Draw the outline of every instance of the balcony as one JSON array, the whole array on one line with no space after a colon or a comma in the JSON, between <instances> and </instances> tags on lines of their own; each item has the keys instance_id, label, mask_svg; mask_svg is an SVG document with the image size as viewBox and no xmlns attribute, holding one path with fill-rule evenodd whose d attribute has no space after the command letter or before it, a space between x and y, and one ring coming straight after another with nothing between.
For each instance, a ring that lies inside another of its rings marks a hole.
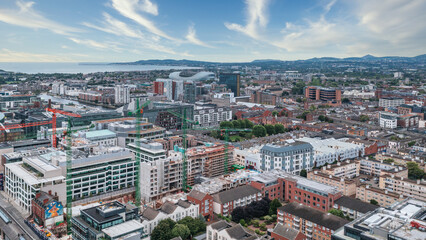
<instances>
[{"instance_id":1,"label":"balcony","mask_svg":"<svg viewBox=\"0 0 426 240\"><path fill-rule=\"evenodd\" d=\"M294 221L298 223L300 222L300 218L298 217L294 217Z\"/></svg>"}]
</instances>

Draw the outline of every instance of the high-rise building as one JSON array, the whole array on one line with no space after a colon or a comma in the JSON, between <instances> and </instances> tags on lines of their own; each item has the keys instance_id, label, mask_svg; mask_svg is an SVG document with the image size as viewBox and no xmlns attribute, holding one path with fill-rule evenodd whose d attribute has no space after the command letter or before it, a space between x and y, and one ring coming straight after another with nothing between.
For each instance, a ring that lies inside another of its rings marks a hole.
<instances>
[{"instance_id":1,"label":"high-rise building","mask_svg":"<svg viewBox=\"0 0 426 240\"><path fill-rule=\"evenodd\" d=\"M124 87L126 86L118 85L115 88L115 103L118 104L126 104L130 102L130 88Z\"/></svg>"},{"instance_id":2,"label":"high-rise building","mask_svg":"<svg viewBox=\"0 0 426 240\"><path fill-rule=\"evenodd\" d=\"M305 95L306 98L312 100L318 100L336 103L340 104L341 102L341 90L339 89L325 88L313 86L308 86L310 87L305 87L304 91Z\"/></svg>"},{"instance_id":3,"label":"high-rise building","mask_svg":"<svg viewBox=\"0 0 426 240\"><path fill-rule=\"evenodd\" d=\"M229 89L234 93L236 97L240 96L240 74L238 73L221 73L219 76L219 84L225 84L227 87Z\"/></svg>"},{"instance_id":4,"label":"high-rise building","mask_svg":"<svg viewBox=\"0 0 426 240\"><path fill-rule=\"evenodd\" d=\"M159 81L155 81L154 83L154 87L153 92L160 95L164 95L164 82Z\"/></svg>"}]
</instances>

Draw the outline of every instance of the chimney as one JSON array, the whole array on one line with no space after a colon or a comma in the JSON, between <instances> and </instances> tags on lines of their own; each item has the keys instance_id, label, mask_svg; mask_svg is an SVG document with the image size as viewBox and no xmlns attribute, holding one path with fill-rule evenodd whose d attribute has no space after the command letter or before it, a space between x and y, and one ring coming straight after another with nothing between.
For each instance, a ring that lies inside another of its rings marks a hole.
<instances>
[{"instance_id":1,"label":"chimney","mask_svg":"<svg viewBox=\"0 0 426 240\"><path fill-rule=\"evenodd\" d=\"M41 194L40 192L36 194L36 198L38 198L42 195Z\"/></svg>"},{"instance_id":2,"label":"chimney","mask_svg":"<svg viewBox=\"0 0 426 240\"><path fill-rule=\"evenodd\" d=\"M49 99L48 102L48 108L51 108L51 99Z\"/></svg>"},{"instance_id":3,"label":"chimney","mask_svg":"<svg viewBox=\"0 0 426 240\"><path fill-rule=\"evenodd\" d=\"M48 199L44 199L43 202L44 206L48 201Z\"/></svg>"},{"instance_id":4,"label":"chimney","mask_svg":"<svg viewBox=\"0 0 426 240\"><path fill-rule=\"evenodd\" d=\"M52 195L52 191L50 189L48 192L49 195Z\"/></svg>"}]
</instances>

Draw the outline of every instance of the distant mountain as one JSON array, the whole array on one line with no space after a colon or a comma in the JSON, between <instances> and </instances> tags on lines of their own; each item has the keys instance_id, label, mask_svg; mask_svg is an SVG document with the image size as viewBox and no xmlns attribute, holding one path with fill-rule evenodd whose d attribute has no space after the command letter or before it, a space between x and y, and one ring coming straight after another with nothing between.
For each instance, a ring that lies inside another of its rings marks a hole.
<instances>
[{"instance_id":1,"label":"distant mountain","mask_svg":"<svg viewBox=\"0 0 426 240\"><path fill-rule=\"evenodd\" d=\"M157 59L147 60L141 60L134 62L114 63L110 64L131 65L161 65L184 66L203 66L226 65L265 65L270 64L274 65L279 64L295 62L337 62L413 62L411 63L417 62L426 63L426 54L421 55L413 57L388 56L382 57L377 57L369 54L362 57L355 57L341 58L329 57L313 58L304 60L288 61L279 60L273 59L262 59L254 60L251 62L232 62L234 63L200 61L183 59L182 60L168 59L161 60Z\"/></svg>"}]
</instances>

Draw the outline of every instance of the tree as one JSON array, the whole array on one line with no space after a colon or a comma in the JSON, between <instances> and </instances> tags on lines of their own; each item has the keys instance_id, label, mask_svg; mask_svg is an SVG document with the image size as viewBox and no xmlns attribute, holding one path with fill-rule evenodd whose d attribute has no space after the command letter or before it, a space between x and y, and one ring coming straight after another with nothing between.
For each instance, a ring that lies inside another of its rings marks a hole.
<instances>
[{"instance_id":1,"label":"tree","mask_svg":"<svg viewBox=\"0 0 426 240\"><path fill-rule=\"evenodd\" d=\"M268 135L274 135L275 133L275 129L274 125L268 124L267 124L264 126Z\"/></svg>"},{"instance_id":2,"label":"tree","mask_svg":"<svg viewBox=\"0 0 426 240\"><path fill-rule=\"evenodd\" d=\"M323 115L319 115L318 118L319 121L325 121L325 116Z\"/></svg>"},{"instance_id":3,"label":"tree","mask_svg":"<svg viewBox=\"0 0 426 240\"><path fill-rule=\"evenodd\" d=\"M343 98L342 101L342 103L346 104L351 102L350 101L348 98Z\"/></svg>"},{"instance_id":4,"label":"tree","mask_svg":"<svg viewBox=\"0 0 426 240\"><path fill-rule=\"evenodd\" d=\"M365 122L369 121L369 117L366 115L360 115L360 120L361 122Z\"/></svg>"},{"instance_id":5,"label":"tree","mask_svg":"<svg viewBox=\"0 0 426 240\"><path fill-rule=\"evenodd\" d=\"M168 240L173 238L172 231L171 231L175 225L176 223L172 220L169 218L159 222L158 224L153 230L151 234L151 239L154 240Z\"/></svg>"},{"instance_id":6,"label":"tree","mask_svg":"<svg viewBox=\"0 0 426 240\"><path fill-rule=\"evenodd\" d=\"M240 124L237 120L233 120L232 122L233 128L239 129L240 128Z\"/></svg>"},{"instance_id":7,"label":"tree","mask_svg":"<svg viewBox=\"0 0 426 240\"><path fill-rule=\"evenodd\" d=\"M283 125L281 124L275 124L274 126L276 135L277 134L284 133L285 131L285 129Z\"/></svg>"},{"instance_id":8,"label":"tree","mask_svg":"<svg viewBox=\"0 0 426 240\"><path fill-rule=\"evenodd\" d=\"M254 125L250 120L246 119L244 119L244 122L245 128L252 129Z\"/></svg>"},{"instance_id":9,"label":"tree","mask_svg":"<svg viewBox=\"0 0 426 240\"><path fill-rule=\"evenodd\" d=\"M343 218L345 218L344 214L342 210L334 209L330 209L328 212L336 216Z\"/></svg>"},{"instance_id":10,"label":"tree","mask_svg":"<svg viewBox=\"0 0 426 240\"><path fill-rule=\"evenodd\" d=\"M275 111L272 112L272 116L276 117L277 115L278 117L278 111L273 110Z\"/></svg>"},{"instance_id":11,"label":"tree","mask_svg":"<svg viewBox=\"0 0 426 240\"><path fill-rule=\"evenodd\" d=\"M270 215L277 214L277 209L282 206L282 205L278 199L277 198L273 200L272 200L269 206L270 206L269 209L269 213Z\"/></svg>"},{"instance_id":12,"label":"tree","mask_svg":"<svg viewBox=\"0 0 426 240\"><path fill-rule=\"evenodd\" d=\"M234 127L232 123L233 122L227 121L224 121L220 122L220 128L232 128Z\"/></svg>"},{"instance_id":13,"label":"tree","mask_svg":"<svg viewBox=\"0 0 426 240\"><path fill-rule=\"evenodd\" d=\"M244 120L240 119L236 121L238 121L239 122L240 128L246 128Z\"/></svg>"},{"instance_id":14,"label":"tree","mask_svg":"<svg viewBox=\"0 0 426 240\"><path fill-rule=\"evenodd\" d=\"M304 87L306 86L304 82L297 82L293 88L291 89L291 93L294 95L302 95L303 93Z\"/></svg>"},{"instance_id":15,"label":"tree","mask_svg":"<svg viewBox=\"0 0 426 240\"><path fill-rule=\"evenodd\" d=\"M302 169L300 173L300 176L307 178L307 173L306 169Z\"/></svg>"},{"instance_id":16,"label":"tree","mask_svg":"<svg viewBox=\"0 0 426 240\"><path fill-rule=\"evenodd\" d=\"M189 228L191 235L194 235L205 230L206 226L205 222L202 220L198 218L193 218L188 216L178 221L178 224L182 224L187 226Z\"/></svg>"},{"instance_id":17,"label":"tree","mask_svg":"<svg viewBox=\"0 0 426 240\"><path fill-rule=\"evenodd\" d=\"M406 167L407 165L408 171L408 177L411 179L422 179L425 175L425 171L420 168L419 167L417 163L413 162L407 162Z\"/></svg>"},{"instance_id":18,"label":"tree","mask_svg":"<svg viewBox=\"0 0 426 240\"><path fill-rule=\"evenodd\" d=\"M243 207L238 207L234 208L234 209L231 214L232 218L232 219L234 222L239 223L241 219L245 219L245 211Z\"/></svg>"},{"instance_id":19,"label":"tree","mask_svg":"<svg viewBox=\"0 0 426 240\"><path fill-rule=\"evenodd\" d=\"M176 224L171 231L173 237L181 237L183 240L188 239L191 233L189 227L183 224Z\"/></svg>"},{"instance_id":20,"label":"tree","mask_svg":"<svg viewBox=\"0 0 426 240\"><path fill-rule=\"evenodd\" d=\"M264 126L261 125L257 125L253 127L253 131L252 132L254 136L259 137L265 137L266 135L266 130Z\"/></svg>"},{"instance_id":21,"label":"tree","mask_svg":"<svg viewBox=\"0 0 426 240\"><path fill-rule=\"evenodd\" d=\"M410 141L408 144L409 147L411 147L415 145L416 143L416 141Z\"/></svg>"},{"instance_id":22,"label":"tree","mask_svg":"<svg viewBox=\"0 0 426 240\"><path fill-rule=\"evenodd\" d=\"M376 200L372 199L370 200L370 204L377 205L378 205L378 202Z\"/></svg>"},{"instance_id":23,"label":"tree","mask_svg":"<svg viewBox=\"0 0 426 240\"><path fill-rule=\"evenodd\" d=\"M240 219L239 223L243 226L245 226L246 223L244 219Z\"/></svg>"}]
</instances>

